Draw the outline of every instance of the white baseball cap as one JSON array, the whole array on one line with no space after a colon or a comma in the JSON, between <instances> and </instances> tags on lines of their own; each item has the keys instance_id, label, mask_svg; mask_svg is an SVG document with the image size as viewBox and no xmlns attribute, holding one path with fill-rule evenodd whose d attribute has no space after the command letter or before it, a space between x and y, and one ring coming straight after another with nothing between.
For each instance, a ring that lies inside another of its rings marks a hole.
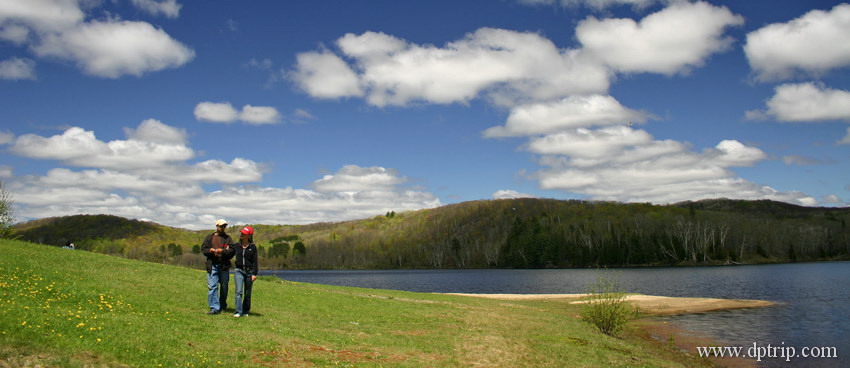
<instances>
[{"instance_id":1,"label":"white baseball cap","mask_svg":"<svg viewBox=\"0 0 850 368\"><path fill-rule=\"evenodd\" d=\"M227 221L224 219L218 219L216 222L216 226L218 226L227 225Z\"/></svg>"}]
</instances>

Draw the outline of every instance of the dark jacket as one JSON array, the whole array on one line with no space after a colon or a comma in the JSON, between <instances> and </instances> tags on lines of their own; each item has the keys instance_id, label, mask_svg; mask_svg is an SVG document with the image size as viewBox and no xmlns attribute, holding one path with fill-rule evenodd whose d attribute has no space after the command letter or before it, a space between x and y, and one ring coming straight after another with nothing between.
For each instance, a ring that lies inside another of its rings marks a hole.
<instances>
[{"instance_id":1,"label":"dark jacket","mask_svg":"<svg viewBox=\"0 0 850 368\"><path fill-rule=\"evenodd\" d=\"M244 248L240 243L230 246L235 252L235 264L236 268L241 269L252 275L257 275L259 267L258 262L258 251L254 243L249 243L248 247Z\"/></svg>"},{"instance_id":2,"label":"dark jacket","mask_svg":"<svg viewBox=\"0 0 850 368\"><path fill-rule=\"evenodd\" d=\"M205 238L201 248L203 253L206 257L206 269L209 274L212 269L212 265L215 264L222 266L220 270L229 270L231 266L230 260L235 254L234 249L235 245L229 235L225 234L220 234L224 244L225 251L222 252L220 256L215 255L211 252L212 246L212 240L214 233L212 233Z\"/></svg>"}]
</instances>

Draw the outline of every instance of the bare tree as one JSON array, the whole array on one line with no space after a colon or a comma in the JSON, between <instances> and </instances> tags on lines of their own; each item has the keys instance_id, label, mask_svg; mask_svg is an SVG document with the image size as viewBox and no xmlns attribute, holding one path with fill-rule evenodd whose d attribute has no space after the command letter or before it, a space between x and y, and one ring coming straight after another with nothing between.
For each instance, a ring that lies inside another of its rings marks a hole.
<instances>
[{"instance_id":1,"label":"bare tree","mask_svg":"<svg viewBox=\"0 0 850 368\"><path fill-rule=\"evenodd\" d=\"M0 180L0 238L7 238L11 236L12 232L11 226L14 221L13 210L13 199L11 194L5 190L3 182Z\"/></svg>"}]
</instances>

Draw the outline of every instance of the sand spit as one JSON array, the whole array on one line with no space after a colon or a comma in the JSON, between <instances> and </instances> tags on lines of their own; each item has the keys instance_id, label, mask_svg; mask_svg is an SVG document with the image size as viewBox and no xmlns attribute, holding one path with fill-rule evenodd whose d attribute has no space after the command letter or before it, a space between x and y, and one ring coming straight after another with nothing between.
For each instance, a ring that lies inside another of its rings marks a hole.
<instances>
[{"instance_id":1,"label":"sand spit","mask_svg":"<svg viewBox=\"0 0 850 368\"><path fill-rule=\"evenodd\" d=\"M661 315L690 314L724 310L765 307L776 305L777 303L769 301L759 300L733 299L701 298L655 296L636 294L630 294L625 299L637 306L645 313ZM574 304L581 304L586 302L582 300L588 294L472 294L450 293L447 295L455 295L505 300L562 300Z\"/></svg>"}]
</instances>

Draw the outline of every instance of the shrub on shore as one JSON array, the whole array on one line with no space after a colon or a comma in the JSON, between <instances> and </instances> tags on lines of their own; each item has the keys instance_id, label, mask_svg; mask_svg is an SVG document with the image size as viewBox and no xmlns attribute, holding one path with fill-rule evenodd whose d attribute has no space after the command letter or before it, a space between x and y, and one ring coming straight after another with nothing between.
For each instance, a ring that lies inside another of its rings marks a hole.
<instances>
[{"instance_id":1,"label":"shrub on shore","mask_svg":"<svg viewBox=\"0 0 850 368\"><path fill-rule=\"evenodd\" d=\"M616 336L629 320L637 316L638 310L627 301L627 295L620 289L618 276L614 275L607 275L603 274L598 277L594 283L590 285L588 292L589 296L581 311L581 315L584 320L594 325L602 332L611 336Z\"/></svg>"}]
</instances>

